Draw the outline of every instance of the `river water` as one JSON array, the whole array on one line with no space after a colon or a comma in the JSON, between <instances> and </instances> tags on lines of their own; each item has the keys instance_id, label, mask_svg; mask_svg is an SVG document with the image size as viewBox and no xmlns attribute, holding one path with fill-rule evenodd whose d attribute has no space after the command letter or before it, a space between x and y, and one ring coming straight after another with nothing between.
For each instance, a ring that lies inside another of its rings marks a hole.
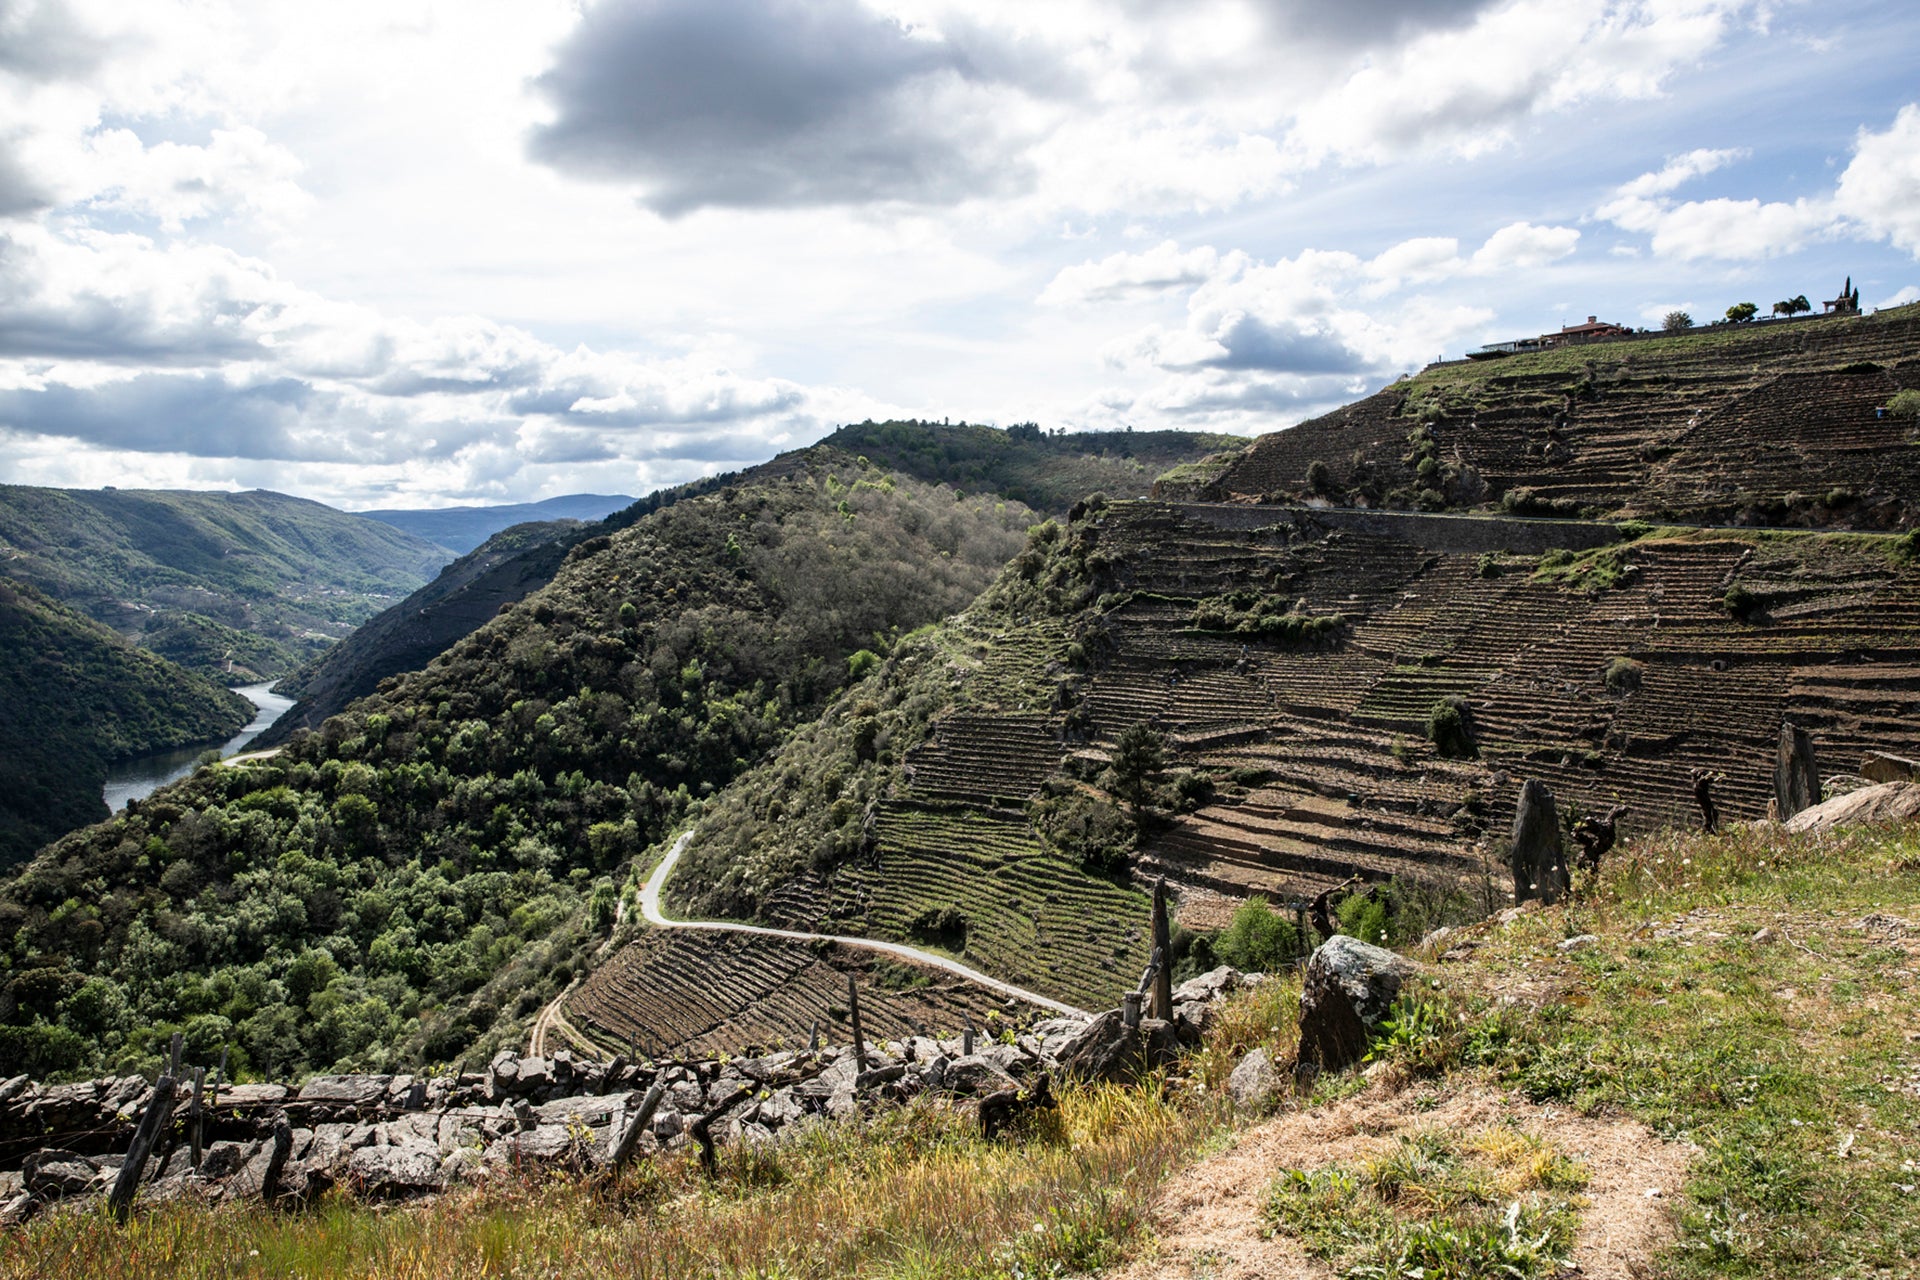
<instances>
[{"instance_id":1,"label":"river water","mask_svg":"<svg viewBox=\"0 0 1920 1280\"><path fill-rule=\"evenodd\" d=\"M210 748L208 743L149 754L120 763L110 768L103 791L104 798L110 810L117 813L124 809L129 799L143 799L159 788L192 772L201 756ZM233 690L247 698L256 706L256 716L246 727L219 748L224 757L240 752L294 704L294 699L275 694L268 683L237 687Z\"/></svg>"}]
</instances>

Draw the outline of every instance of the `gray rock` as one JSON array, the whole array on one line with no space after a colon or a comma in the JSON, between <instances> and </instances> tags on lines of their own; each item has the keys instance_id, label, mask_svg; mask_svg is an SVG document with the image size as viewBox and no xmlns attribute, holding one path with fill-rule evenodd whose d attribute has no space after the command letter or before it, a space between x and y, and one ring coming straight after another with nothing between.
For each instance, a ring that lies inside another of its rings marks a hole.
<instances>
[{"instance_id":1,"label":"gray rock","mask_svg":"<svg viewBox=\"0 0 1920 1280\"><path fill-rule=\"evenodd\" d=\"M1280 1079L1265 1048L1255 1048L1245 1055L1230 1074L1226 1090L1236 1106L1251 1110L1263 1109L1270 1104L1278 1089Z\"/></svg>"},{"instance_id":2,"label":"gray rock","mask_svg":"<svg viewBox=\"0 0 1920 1280\"><path fill-rule=\"evenodd\" d=\"M1242 975L1231 966L1222 965L1182 984L1173 991L1173 1000L1175 1005L1194 1002L1211 1002L1219 999L1237 989L1241 982Z\"/></svg>"},{"instance_id":3,"label":"gray rock","mask_svg":"<svg viewBox=\"0 0 1920 1280\"><path fill-rule=\"evenodd\" d=\"M1539 900L1549 904L1559 901L1569 889L1570 879L1556 804L1552 792L1539 779L1529 779L1522 786L1516 811L1511 843L1510 862L1516 902Z\"/></svg>"},{"instance_id":4,"label":"gray rock","mask_svg":"<svg viewBox=\"0 0 1920 1280\"><path fill-rule=\"evenodd\" d=\"M1811 738L1805 730L1783 721L1777 746L1774 773L1775 798L1778 818L1783 821L1818 803L1822 797L1822 785L1816 768Z\"/></svg>"},{"instance_id":5,"label":"gray rock","mask_svg":"<svg viewBox=\"0 0 1920 1280\"><path fill-rule=\"evenodd\" d=\"M941 1087L950 1092L965 1096L982 1096L1005 1089L1017 1087L1017 1081L997 1062L978 1053L949 1063L943 1075Z\"/></svg>"},{"instance_id":6,"label":"gray rock","mask_svg":"<svg viewBox=\"0 0 1920 1280\"><path fill-rule=\"evenodd\" d=\"M1920 761L1884 752L1875 751L1866 753L1859 770L1860 776L1871 782L1882 783L1920 780ZM1790 815L1782 814L1783 819Z\"/></svg>"},{"instance_id":7,"label":"gray rock","mask_svg":"<svg viewBox=\"0 0 1920 1280\"><path fill-rule=\"evenodd\" d=\"M335 1075L313 1077L302 1086L298 1095L300 1101L307 1103L325 1103L356 1107L371 1107L382 1101L392 1080L388 1075Z\"/></svg>"},{"instance_id":8,"label":"gray rock","mask_svg":"<svg viewBox=\"0 0 1920 1280\"><path fill-rule=\"evenodd\" d=\"M1198 1044L1214 1019L1214 1007L1211 1002L1198 1001L1176 1002L1174 1013L1174 1023L1182 1041L1191 1044Z\"/></svg>"},{"instance_id":9,"label":"gray rock","mask_svg":"<svg viewBox=\"0 0 1920 1280\"><path fill-rule=\"evenodd\" d=\"M236 1085L223 1085L219 1090L217 1101L218 1107L258 1108L272 1106L284 1102L290 1093L285 1086L277 1084L240 1084Z\"/></svg>"},{"instance_id":10,"label":"gray rock","mask_svg":"<svg viewBox=\"0 0 1920 1280\"><path fill-rule=\"evenodd\" d=\"M364 1147L352 1152L346 1162L346 1177L366 1196L373 1198L405 1198L433 1192L444 1187L438 1145L407 1133L399 1143Z\"/></svg>"},{"instance_id":11,"label":"gray rock","mask_svg":"<svg viewBox=\"0 0 1920 1280\"><path fill-rule=\"evenodd\" d=\"M1556 944L1557 950L1563 953L1569 953L1589 948L1597 944L1600 940L1597 934L1583 934L1565 939Z\"/></svg>"},{"instance_id":12,"label":"gray rock","mask_svg":"<svg viewBox=\"0 0 1920 1280\"><path fill-rule=\"evenodd\" d=\"M1394 1006L1403 984L1418 968L1399 954L1338 934L1315 951L1306 968L1300 1007L1300 1044L1298 1059L1302 1072L1340 1070L1358 1061L1365 1054L1374 1030Z\"/></svg>"},{"instance_id":13,"label":"gray rock","mask_svg":"<svg viewBox=\"0 0 1920 1280\"><path fill-rule=\"evenodd\" d=\"M22 1184L25 1190L42 1199L50 1200L83 1194L96 1187L102 1170L101 1162L67 1150L46 1149L30 1153L23 1163Z\"/></svg>"},{"instance_id":14,"label":"gray rock","mask_svg":"<svg viewBox=\"0 0 1920 1280\"><path fill-rule=\"evenodd\" d=\"M1181 1045L1176 1028L1168 1020L1142 1019L1137 1028L1130 1031L1125 1025L1121 1010L1111 1010L1094 1019L1068 1044L1058 1060L1063 1072L1082 1079L1122 1081L1134 1079L1147 1072L1173 1063L1180 1055Z\"/></svg>"}]
</instances>

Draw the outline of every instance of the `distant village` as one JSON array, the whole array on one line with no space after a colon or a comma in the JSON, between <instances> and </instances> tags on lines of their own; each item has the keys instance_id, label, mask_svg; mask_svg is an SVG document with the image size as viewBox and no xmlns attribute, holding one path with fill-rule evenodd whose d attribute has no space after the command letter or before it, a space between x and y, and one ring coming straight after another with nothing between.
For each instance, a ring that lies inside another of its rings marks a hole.
<instances>
[{"instance_id":1,"label":"distant village","mask_svg":"<svg viewBox=\"0 0 1920 1280\"><path fill-rule=\"evenodd\" d=\"M1584 323L1564 326L1557 332L1487 344L1466 353L1465 360L1481 361L1560 347L1611 341L1666 336L1694 329L1693 320L1685 312L1671 312L1661 330L1637 329L1589 316ZM1848 277L1836 299L1822 302L1822 316L1857 315L1860 311L1859 292ZM1805 294L1775 303L1767 320L1790 319L1813 312ZM1713 328L1749 323L1760 319L1758 304L1743 302L1729 308L1724 319L1712 323Z\"/></svg>"}]
</instances>

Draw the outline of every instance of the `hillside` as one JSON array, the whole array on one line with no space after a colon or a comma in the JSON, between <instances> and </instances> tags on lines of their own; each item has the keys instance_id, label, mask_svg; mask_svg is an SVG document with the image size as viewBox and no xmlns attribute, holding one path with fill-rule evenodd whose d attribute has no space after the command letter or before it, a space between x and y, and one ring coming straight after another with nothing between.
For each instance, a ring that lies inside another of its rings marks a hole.
<instances>
[{"instance_id":1,"label":"hillside","mask_svg":"<svg viewBox=\"0 0 1920 1280\"><path fill-rule=\"evenodd\" d=\"M435 581L365 624L345 640L287 677L278 688L301 699L259 742L266 747L282 741L297 728L315 726L374 689L382 679L416 669L507 604L548 582L571 545L625 526L667 505L734 483L787 474L798 454L787 454L751 468L666 488L605 517L598 525L524 526L448 567ZM954 486L975 494L993 493L1060 515L1082 496L1105 488L1117 493L1144 492L1155 474L1170 466L1189 465L1209 453L1238 445L1238 438L1178 432L1043 434L1036 428L1009 428L912 422L866 423L842 427L821 446L860 456L927 483Z\"/></svg>"},{"instance_id":2,"label":"hillside","mask_svg":"<svg viewBox=\"0 0 1920 1280\"><path fill-rule=\"evenodd\" d=\"M1240 450L1246 443L1242 437L1185 431L1046 432L1031 423L1002 429L968 424L950 425L916 421L867 422L842 427L821 443L925 480L975 491L994 491L1048 514L1064 515L1073 503L1098 492L1117 497L1146 496L1155 477L1167 469L1195 464L1207 456Z\"/></svg>"},{"instance_id":3,"label":"hillside","mask_svg":"<svg viewBox=\"0 0 1920 1280\"><path fill-rule=\"evenodd\" d=\"M1920 524L1920 424L1910 412L1880 414L1900 392L1920 388L1920 304L1864 316L1722 326L1692 334L1572 347L1487 361L1440 363L1338 411L1259 439L1229 465L1162 487L1166 495L1234 499L1303 498L1343 505L1430 510L1488 508L1535 515L1585 515L1691 523L1890 529Z\"/></svg>"},{"instance_id":4,"label":"hillside","mask_svg":"<svg viewBox=\"0 0 1920 1280\"><path fill-rule=\"evenodd\" d=\"M703 814L668 892L685 912L946 946L987 972L1093 1009L1113 1002L1147 962L1138 928L1138 896L1125 877L1168 876L1189 929L1215 929L1252 893L1297 905L1350 877L1400 880L1419 911L1482 913L1507 901L1510 880L1498 850L1523 779L1546 780L1569 820L1627 803L1624 832L1693 822L1690 771L1715 770L1720 812L1738 820L1766 813L1782 722L1807 728L1823 773L1851 773L1870 748L1911 754L1920 719L1920 566L1911 537L1624 527L1242 506L1123 502L1038 530L1003 578L966 613L914 639ZM601 985L644 992L652 981L644 965L603 969L568 1007L604 1002ZM1144 725L1166 767L1126 776L1123 744ZM1466 739L1432 741L1435 709L1456 698ZM613 1029L650 1035L642 1002L631 1026Z\"/></svg>"},{"instance_id":5,"label":"hillside","mask_svg":"<svg viewBox=\"0 0 1920 1280\"><path fill-rule=\"evenodd\" d=\"M144 752L226 738L252 719L252 706L242 697L125 643L116 634L22 584L0 577L0 868L12 867L54 836L107 816L101 793L109 762Z\"/></svg>"},{"instance_id":6,"label":"hillside","mask_svg":"<svg viewBox=\"0 0 1920 1280\"><path fill-rule=\"evenodd\" d=\"M263 679L280 675L318 653L386 605L418 587L449 557L445 551L410 534L309 501L270 492L67 490L0 485L0 565L8 575L34 586L142 645L206 674Z\"/></svg>"},{"instance_id":7,"label":"hillside","mask_svg":"<svg viewBox=\"0 0 1920 1280\"><path fill-rule=\"evenodd\" d=\"M635 500L629 496L573 494L527 503L423 509L375 509L354 513L387 525L462 555L473 551L500 532L522 524L562 521L595 522L630 506Z\"/></svg>"},{"instance_id":8,"label":"hillside","mask_svg":"<svg viewBox=\"0 0 1920 1280\"><path fill-rule=\"evenodd\" d=\"M262 749L283 743L295 730L315 728L356 699L373 693L384 678L418 669L513 602L550 583L572 546L592 535L593 528L570 520L516 525L498 533L441 570L434 580L356 628L353 633L281 680L275 690L298 699L257 741Z\"/></svg>"},{"instance_id":9,"label":"hillside","mask_svg":"<svg viewBox=\"0 0 1920 1280\"><path fill-rule=\"evenodd\" d=\"M552 995L613 922L615 870L760 757L902 636L966 604L1019 545L1032 514L1025 507L917 483L823 449L788 457L780 474L712 488L574 546L552 583L501 613L431 663L266 760L200 772L114 819L52 845L0 891L0 932L18 941L1 963L10 1036L37 1073L146 1062L174 1027L196 1045L233 1043L248 1070L289 1076L338 1064L445 1061L495 1045ZM84 988L109 1011L74 1035L70 1002Z\"/></svg>"}]
</instances>

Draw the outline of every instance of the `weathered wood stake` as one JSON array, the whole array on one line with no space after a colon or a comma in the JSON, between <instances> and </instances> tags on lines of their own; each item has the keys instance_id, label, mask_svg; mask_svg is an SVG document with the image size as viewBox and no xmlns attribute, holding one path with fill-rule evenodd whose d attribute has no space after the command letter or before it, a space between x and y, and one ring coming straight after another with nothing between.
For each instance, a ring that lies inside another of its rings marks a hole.
<instances>
[{"instance_id":1,"label":"weathered wood stake","mask_svg":"<svg viewBox=\"0 0 1920 1280\"><path fill-rule=\"evenodd\" d=\"M261 1194L263 1202L271 1205L280 1195L280 1181L291 1150L292 1140L291 1125L283 1112L275 1116L272 1129L272 1143L268 1163L261 1180Z\"/></svg>"},{"instance_id":2,"label":"weathered wood stake","mask_svg":"<svg viewBox=\"0 0 1920 1280\"><path fill-rule=\"evenodd\" d=\"M711 1177L715 1174L717 1165L716 1146L711 1133L712 1124L733 1107L750 1096L753 1091L751 1087L742 1086L716 1106L693 1121L689 1128L690 1135L699 1146L701 1163L706 1176Z\"/></svg>"},{"instance_id":3,"label":"weathered wood stake","mask_svg":"<svg viewBox=\"0 0 1920 1280\"><path fill-rule=\"evenodd\" d=\"M966 1014L962 1042L962 1056L972 1056L974 1052L975 1028L970 1013Z\"/></svg>"},{"instance_id":4,"label":"weathered wood stake","mask_svg":"<svg viewBox=\"0 0 1920 1280\"><path fill-rule=\"evenodd\" d=\"M1167 880L1162 876L1157 879L1154 889L1152 903L1152 945L1158 957L1157 968L1151 988L1147 1011L1149 1017L1170 1021L1172 1017L1171 942L1167 910Z\"/></svg>"},{"instance_id":5,"label":"weathered wood stake","mask_svg":"<svg viewBox=\"0 0 1920 1280\"><path fill-rule=\"evenodd\" d=\"M131 1204L154 1144L171 1119L176 1088L175 1078L164 1074L156 1082L154 1094L138 1124L125 1161L119 1171L109 1196L109 1206L117 1223L124 1224L129 1216Z\"/></svg>"},{"instance_id":6,"label":"weathered wood stake","mask_svg":"<svg viewBox=\"0 0 1920 1280\"><path fill-rule=\"evenodd\" d=\"M666 1091L664 1080L656 1078L641 1102L639 1109L621 1132L608 1158L608 1177L614 1176L630 1160L639 1138L651 1121Z\"/></svg>"},{"instance_id":7,"label":"weathered wood stake","mask_svg":"<svg viewBox=\"0 0 1920 1280\"><path fill-rule=\"evenodd\" d=\"M187 1122L189 1137L189 1150L190 1168L196 1172L201 1167L203 1151L202 1135L203 1103L206 1074L206 1068L198 1067L193 1070L193 1082Z\"/></svg>"},{"instance_id":8,"label":"weathered wood stake","mask_svg":"<svg viewBox=\"0 0 1920 1280\"><path fill-rule=\"evenodd\" d=\"M820 1047L820 1025L819 1018L815 1016L810 1025L807 1047L809 1052L817 1051Z\"/></svg>"},{"instance_id":9,"label":"weathered wood stake","mask_svg":"<svg viewBox=\"0 0 1920 1280\"><path fill-rule=\"evenodd\" d=\"M849 1016L857 1067L864 1072L867 1068L868 1062L861 1025L857 987L854 979L850 974L848 978L849 1002Z\"/></svg>"}]
</instances>

